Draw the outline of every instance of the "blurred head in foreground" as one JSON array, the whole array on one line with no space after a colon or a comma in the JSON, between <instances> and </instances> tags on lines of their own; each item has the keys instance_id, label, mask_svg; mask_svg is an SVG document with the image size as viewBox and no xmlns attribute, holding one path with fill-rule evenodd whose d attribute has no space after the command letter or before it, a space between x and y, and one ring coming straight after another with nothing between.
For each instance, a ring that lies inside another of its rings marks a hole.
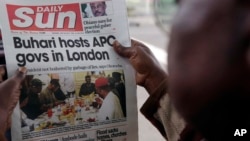
<instances>
[{"instance_id":1,"label":"blurred head in foreground","mask_svg":"<svg viewBox=\"0 0 250 141\"><path fill-rule=\"evenodd\" d=\"M174 19L170 37L170 43L168 47L168 59L169 81L169 93L177 109L184 118L196 128L200 130L207 138L212 140L217 139L222 139L234 134L236 129L250 129L250 114L249 110L250 104L250 52L249 48L250 34L250 1L244 0L183 0L179 1L179 7Z\"/></svg>"}]
</instances>

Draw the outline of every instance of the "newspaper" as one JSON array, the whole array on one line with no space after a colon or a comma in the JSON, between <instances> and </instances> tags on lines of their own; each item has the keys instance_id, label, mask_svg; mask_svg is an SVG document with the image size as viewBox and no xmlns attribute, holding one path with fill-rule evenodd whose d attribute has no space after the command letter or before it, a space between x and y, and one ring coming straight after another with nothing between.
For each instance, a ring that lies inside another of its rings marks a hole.
<instances>
[{"instance_id":1,"label":"newspaper","mask_svg":"<svg viewBox=\"0 0 250 141\"><path fill-rule=\"evenodd\" d=\"M126 13L126 5L125 0L53 0L38 1L30 0L2 0L0 4L1 8L0 10L3 42L8 74L11 77L18 67L24 66L29 70L26 78L22 85L19 103L15 109L12 118L12 123L11 132L13 141L124 141L138 141L136 87L134 71L128 61L118 56L114 51L111 44L117 39L123 46L130 46L130 41Z\"/></svg>"}]
</instances>

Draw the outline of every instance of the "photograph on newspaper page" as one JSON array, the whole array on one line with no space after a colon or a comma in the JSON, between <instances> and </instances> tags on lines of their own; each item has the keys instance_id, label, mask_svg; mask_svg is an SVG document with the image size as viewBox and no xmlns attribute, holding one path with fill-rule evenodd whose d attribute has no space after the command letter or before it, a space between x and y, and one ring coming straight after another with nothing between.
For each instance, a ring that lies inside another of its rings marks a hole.
<instances>
[{"instance_id":1,"label":"photograph on newspaper page","mask_svg":"<svg viewBox=\"0 0 250 141\"><path fill-rule=\"evenodd\" d=\"M138 141L137 107L135 74L132 67L127 60L116 54L113 49L112 44L116 39L124 46L130 47L130 41L125 0L75 0L45 1L23 0L2 0L0 4L1 8L0 10L2 31L2 37L7 69L9 76L13 75L17 68L25 66L28 71L26 77L21 86L21 92L19 101L13 113L12 117L11 136L13 141L83 141Z\"/></svg>"}]
</instances>

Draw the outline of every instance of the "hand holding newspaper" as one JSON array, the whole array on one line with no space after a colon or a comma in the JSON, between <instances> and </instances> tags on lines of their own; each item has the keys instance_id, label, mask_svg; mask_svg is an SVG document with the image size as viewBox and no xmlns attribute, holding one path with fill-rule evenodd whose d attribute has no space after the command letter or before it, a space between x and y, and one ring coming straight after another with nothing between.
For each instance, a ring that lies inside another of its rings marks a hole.
<instances>
[{"instance_id":1,"label":"hand holding newspaper","mask_svg":"<svg viewBox=\"0 0 250 141\"><path fill-rule=\"evenodd\" d=\"M19 103L15 109L12 118L12 141L27 141L33 140L46 141L123 141L125 140L134 141L138 140L136 92L136 87L133 70L129 63L124 59L118 56L113 50L112 43L117 40L125 46L130 46L130 40L128 30L126 11L126 5L124 0L105 0L101 1L85 0L75 0L45 1L23 0L2 0L0 4L0 9L2 33L7 70L9 75L13 74L18 66L24 66L28 69L28 74L22 86Z\"/></svg>"}]
</instances>

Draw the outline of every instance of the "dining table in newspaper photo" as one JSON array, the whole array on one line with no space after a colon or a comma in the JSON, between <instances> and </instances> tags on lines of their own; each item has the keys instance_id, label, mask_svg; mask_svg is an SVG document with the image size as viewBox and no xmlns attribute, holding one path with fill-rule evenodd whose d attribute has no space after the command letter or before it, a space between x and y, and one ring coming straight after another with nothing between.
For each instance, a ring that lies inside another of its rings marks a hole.
<instances>
[{"instance_id":1,"label":"dining table in newspaper photo","mask_svg":"<svg viewBox=\"0 0 250 141\"><path fill-rule=\"evenodd\" d=\"M100 97L97 96L99 95L91 94L87 96L77 97L72 97L68 98L65 100L65 104L61 104L54 107L43 113L34 120L32 125L28 128L27 127L23 127L23 132L26 131L39 131L45 129L56 128L56 127L76 125L85 123L90 122L96 122L99 109L99 105L96 103L95 99Z\"/></svg>"}]
</instances>

